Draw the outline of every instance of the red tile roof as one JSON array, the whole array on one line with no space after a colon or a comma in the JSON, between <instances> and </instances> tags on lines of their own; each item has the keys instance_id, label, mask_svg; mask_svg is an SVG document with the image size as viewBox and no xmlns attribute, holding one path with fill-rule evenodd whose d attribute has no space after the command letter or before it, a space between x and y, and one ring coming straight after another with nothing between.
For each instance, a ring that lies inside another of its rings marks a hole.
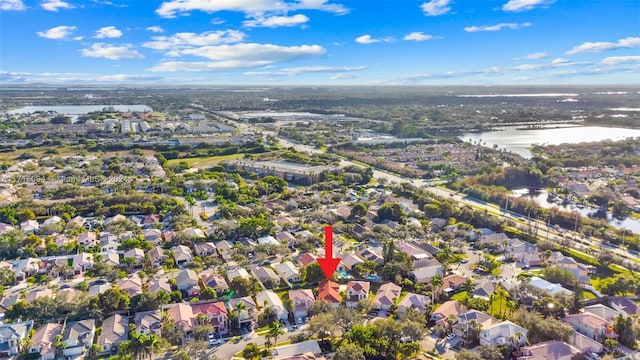
<instances>
[{"instance_id":1,"label":"red tile roof","mask_svg":"<svg viewBox=\"0 0 640 360\"><path fill-rule=\"evenodd\" d=\"M339 289L339 284L331 281L324 281L319 284L318 291L318 299L323 300L329 303L341 303L341 297Z\"/></svg>"}]
</instances>

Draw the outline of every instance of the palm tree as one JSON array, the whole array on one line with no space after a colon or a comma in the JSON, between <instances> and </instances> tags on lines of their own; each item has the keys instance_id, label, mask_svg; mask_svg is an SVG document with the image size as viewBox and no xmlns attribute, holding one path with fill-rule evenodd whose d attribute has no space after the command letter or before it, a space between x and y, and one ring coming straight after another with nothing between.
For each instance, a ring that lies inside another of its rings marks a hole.
<instances>
[{"instance_id":1,"label":"palm tree","mask_svg":"<svg viewBox=\"0 0 640 360\"><path fill-rule=\"evenodd\" d=\"M440 289L443 285L444 284L443 279L441 275L436 275L431 278L430 283L430 284L432 288L432 303L435 303L435 300L438 294Z\"/></svg>"},{"instance_id":2,"label":"palm tree","mask_svg":"<svg viewBox=\"0 0 640 360\"><path fill-rule=\"evenodd\" d=\"M467 279L462 285L462 290L466 292L467 292L467 294L471 295L475 289L476 284L474 283L472 279Z\"/></svg>"},{"instance_id":3,"label":"palm tree","mask_svg":"<svg viewBox=\"0 0 640 360\"><path fill-rule=\"evenodd\" d=\"M509 317L517 308L517 305L515 301L510 298L508 298L505 304L505 311Z\"/></svg>"},{"instance_id":4,"label":"palm tree","mask_svg":"<svg viewBox=\"0 0 640 360\"><path fill-rule=\"evenodd\" d=\"M240 316L242 312L247 310L247 306L246 305L243 301L240 301L236 303L233 310L231 311L235 312L238 318L238 328L240 328Z\"/></svg>"},{"instance_id":5,"label":"palm tree","mask_svg":"<svg viewBox=\"0 0 640 360\"><path fill-rule=\"evenodd\" d=\"M272 322L269 328L268 337L270 338L274 338L274 347L278 346L277 345L277 340L279 336L284 334L284 330L283 329L284 327L281 322L277 321L273 321L275 322Z\"/></svg>"},{"instance_id":6,"label":"palm tree","mask_svg":"<svg viewBox=\"0 0 640 360\"><path fill-rule=\"evenodd\" d=\"M58 359L62 358L63 356L64 349L66 348L66 344L63 340L62 335L59 334L54 337L53 341L53 345L55 352L55 358Z\"/></svg>"},{"instance_id":7,"label":"palm tree","mask_svg":"<svg viewBox=\"0 0 640 360\"><path fill-rule=\"evenodd\" d=\"M161 340L159 336L155 333L150 333L150 334L146 336L142 344L143 346L143 351L148 355L150 359L153 359L153 355L154 351L160 348L161 344Z\"/></svg>"}]
</instances>

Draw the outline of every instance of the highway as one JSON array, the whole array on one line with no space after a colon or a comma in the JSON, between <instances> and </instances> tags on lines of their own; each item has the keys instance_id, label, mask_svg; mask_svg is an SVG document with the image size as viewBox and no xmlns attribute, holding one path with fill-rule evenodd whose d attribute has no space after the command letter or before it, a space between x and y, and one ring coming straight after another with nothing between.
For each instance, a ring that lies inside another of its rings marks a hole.
<instances>
[{"instance_id":1,"label":"highway","mask_svg":"<svg viewBox=\"0 0 640 360\"><path fill-rule=\"evenodd\" d=\"M417 187L423 188L433 194L443 198L448 198L456 202L460 205L466 205L479 210L485 210L493 215L527 227L535 228L539 239L545 239L558 244L563 237L570 236L572 240L568 247L587 256L592 256L586 250L590 248L597 250L603 248L611 251L629 262L640 262L640 257L630 253L625 249L608 246L595 237L585 238L580 234L561 228L549 227L542 221L500 209L497 205L471 198L448 189L433 186L425 179L412 179L374 168L373 175L377 180L384 179L391 184L409 183ZM324 153L324 150L312 146L295 143L278 135L276 132L263 130L251 125L230 121L242 132L246 133L253 132L271 136L278 140L281 145L288 148L293 147L296 151L312 153ZM340 166L361 165L341 157Z\"/></svg>"}]
</instances>

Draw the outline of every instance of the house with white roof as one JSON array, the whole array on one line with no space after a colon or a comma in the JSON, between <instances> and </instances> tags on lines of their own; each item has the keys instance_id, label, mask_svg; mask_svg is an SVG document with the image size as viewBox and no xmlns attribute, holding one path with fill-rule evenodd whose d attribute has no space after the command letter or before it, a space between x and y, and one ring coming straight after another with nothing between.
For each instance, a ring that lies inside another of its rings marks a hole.
<instances>
[{"instance_id":1,"label":"house with white roof","mask_svg":"<svg viewBox=\"0 0 640 360\"><path fill-rule=\"evenodd\" d=\"M288 312L284 306L282 301L276 293L270 290L265 290L257 293L255 297L257 306L270 307L277 319L282 320L286 320L288 317Z\"/></svg>"},{"instance_id":2,"label":"house with white roof","mask_svg":"<svg viewBox=\"0 0 640 360\"><path fill-rule=\"evenodd\" d=\"M507 320L497 324L481 329L480 340L480 345L514 345L518 344L521 346L526 345L528 330ZM512 340L516 342L512 344Z\"/></svg>"}]
</instances>

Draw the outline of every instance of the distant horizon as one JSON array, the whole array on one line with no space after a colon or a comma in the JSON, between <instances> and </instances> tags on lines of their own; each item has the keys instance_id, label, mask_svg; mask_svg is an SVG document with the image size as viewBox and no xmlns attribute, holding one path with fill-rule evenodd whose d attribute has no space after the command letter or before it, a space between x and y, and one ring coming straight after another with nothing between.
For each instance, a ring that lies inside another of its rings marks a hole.
<instances>
[{"instance_id":1,"label":"distant horizon","mask_svg":"<svg viewBox=\"0 0 640 360\"><path fill-rule=\"evenodd\" d=\"M203 88L219 87L234 88L277 88L300 87L327 88L347 88L351 87L366 88L392 88L396 87L407 88L449 87L466 88L488 88L513 87L522 88L527 87L534 88L557 87L588 87L592 88L601 87L615 87L636 88L640 89L640 83L557 83L541 84L537 83L533 84L488 84L484 85L480 84L393 84L389 85L347 84L299 84L226 84L222 83L218 84L184 84L176 85L157 83L150 84L146 83L134 84L136 83L102 83L93 85L80 83L44 83L40 82L30 83L14 83L0 82L0 86L7 86L8 88L39 87L45 87L68 88L72 87L83 88L116 87L132 88L136 87L155 88L188 88L192 87ZM0 88L1 91L6 89Z\"/></svg>"}]
</instances>

